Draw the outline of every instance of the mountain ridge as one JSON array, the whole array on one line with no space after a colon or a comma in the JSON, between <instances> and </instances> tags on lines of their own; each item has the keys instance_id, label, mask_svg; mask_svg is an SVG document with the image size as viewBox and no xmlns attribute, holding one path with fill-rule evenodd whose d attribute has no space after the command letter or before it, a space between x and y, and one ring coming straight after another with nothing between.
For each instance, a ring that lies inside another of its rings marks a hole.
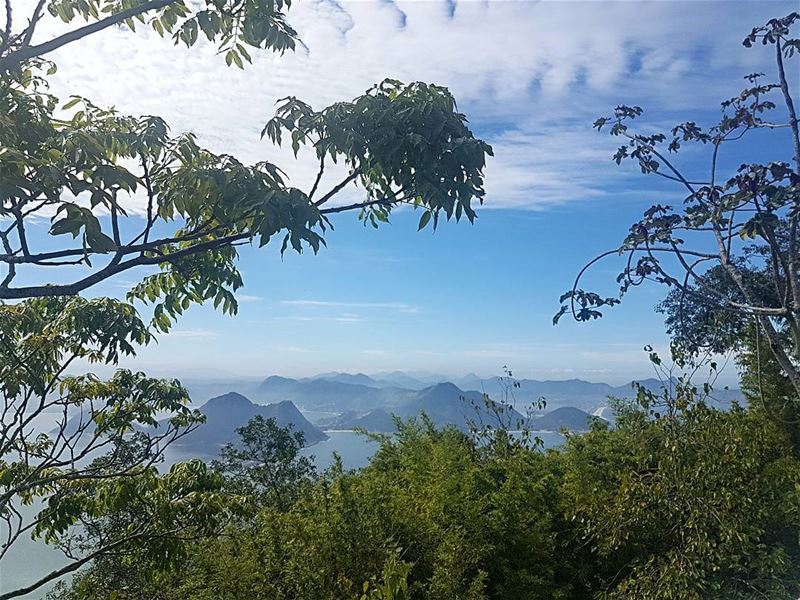
<instances>
[{"instance_id":1,"label":"mountain ridge","mask_svg":"<svg viewBox=\"0 0 800 600\"><path fill-rule=\"evenodd\" d=\"M186 450L206 455L215 455L220 447L237 439L236 429L245 425L254 417L260 416L266 419L274 418L279 426L284 427L291 426L294 431L299 431L304 434L306 447L328 439L327 434L308 421L290 400L271 404L255 404L248 398L236 392L229 392L210 399L198 409L206 418L206 422L200 425L193 431L176 441L175 445Z\"/></svg>"},{"instance_id":2,"label":"mountain ridge","mask_svg":"<svg viewBox=\"0 0 800 600\"><path fill-rule=\"evenodd\" d=\"M362 373L351 374L334 372L308 378L296 379L273 376L266 378L254 393L254 398L262 402L273 402L288 398L305 410L318 410L338 412L357 411L363 412L380 408L396 408L414 398L416 394L434 385L449 383L457 387L463 392L486 393L490 398L497 400L504 397L506 383L498 377L484 379L465 377L451 381L445 380L426 385L418 380L413 380L413 386L405 387ZM543 380L523 379L517 380L519 385L509 390L514 396L507 399L517 407L532 406L543 398L550 409L566 406L573 406L589 413L608 405L608 397L635 398L634 381L618 386L574 378L566 380ZM714 394L719 398L719 407L727 408L733 400L742 401L741 391L721 389ZM656 392L662 383L652 378L637 381L644 387ZM396 376L396 372L379 374L384 377L388 375Z\"/></svg>"}]
</instances>

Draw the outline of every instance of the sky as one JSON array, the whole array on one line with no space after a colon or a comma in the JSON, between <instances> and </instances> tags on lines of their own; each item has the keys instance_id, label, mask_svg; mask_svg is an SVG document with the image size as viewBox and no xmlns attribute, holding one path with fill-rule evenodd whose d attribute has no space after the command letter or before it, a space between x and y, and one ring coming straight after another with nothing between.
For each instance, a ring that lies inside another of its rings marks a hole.
<instances>
[{"instance_id":1,"label":"sky","mask_svg":"<svg viewBox=\"0 0 800 600\"><path fill-rule=\"evenodd\" d=\"M133 365L157 374L196 378L282 375L299 376L324 371L424 370L454 375L474 372L488 377L507 365L519 376L556 379L580 378L617 384L653 374L643 348L647 343L667 352L662 318L653 309L665 292L656 286L640 288L599 322L551 324L561 293L570 287L581 265L598 253L618 246L630 226L652 202L681 202L682 192L610 161L616 140L593 131L591 123L619 103L645 106L644 127L659 127L690 119L709 124L718 114L719 101L739 93L746 73L769 70L771 54L760 48L745 51L740 42L753 26L797 9L797 1L545 2L299 0L288 16L303 42L293 54L252 53L254 63L243 70L228 68L207 44L187 50L146 31L108 30L51 54L59 68L51 87L59 95L79 94L127 114L160 114L176 132L193 131L205 147L251 162L268 159L290 173L292 185L308 188L314 176L314 157L302 153L298 160L258 137L278 98L293 94L318 108L355 97L386 77L448 85L475 134L493 145L495 155L486 169L486 201L474 225L447 223L435 231L416 232L418 216L402 210L377 231L362 226L352 214L339 214L321 252L280 256L278 247L242 248L240 266L245 281L237 317L225 316L208 307L193 307L157 345L142 350ZM612 260L599 264L588 281L613 294L619 265ZM93 289L94 294L119 295L136 280L134 271ZM786 158L779 142L757 142L739 152ZM701 149L688 149L679 160L688 170L699 169L709 159ZM360 200L361 192L353 187L339 201ZM45 24L38 33L44 39L59 27ZM723 157L724 164L736 164L741 155ZM736 373L730 368L722 379L732 383Z\"/></svg>"}]
</instances>

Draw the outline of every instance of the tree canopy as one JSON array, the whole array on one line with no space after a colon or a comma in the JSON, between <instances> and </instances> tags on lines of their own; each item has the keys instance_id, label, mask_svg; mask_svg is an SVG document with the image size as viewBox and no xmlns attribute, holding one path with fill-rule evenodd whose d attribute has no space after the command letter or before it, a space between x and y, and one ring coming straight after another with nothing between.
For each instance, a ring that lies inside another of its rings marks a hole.
<instances>
[{"instance_id":1,"label":"tree canopy","mask_svg":"<svg viewBox=\"0 0 800 600\"><path fill-rule=\"evenodd\" d=\"M585 435L569 436L563 448L546 451L522 445L485 444L453 427L438 430L423 418L400 423L396 436L379 436L380 446L367 467L350 473L336 465L303 490L287 509L263 497L254 516L229 528L225 536L193 544L183 561L171 567L143 561L133 564L109 556L51 595L54 600L116 596L124 600L152 599L167 600L265 597L291 599L315 598L474 599L705 599L794 598L800 593L797 496L800 462L789 457L787 436L769 420L741 409L723 413L694 403L672 419L653 419L646 410L630 404L621 412L616 430L601 425Z\"/></svg>"}]
</instances>

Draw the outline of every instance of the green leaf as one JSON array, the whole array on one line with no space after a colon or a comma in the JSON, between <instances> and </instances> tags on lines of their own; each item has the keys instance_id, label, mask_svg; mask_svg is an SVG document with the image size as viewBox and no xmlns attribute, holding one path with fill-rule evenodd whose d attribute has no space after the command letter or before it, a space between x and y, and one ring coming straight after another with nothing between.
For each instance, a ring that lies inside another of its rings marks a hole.
<instances>
[{"instance_id":1,"label":"green leaf","mask_svg":"<svg viewBox=\"0 0 800 600\"><path fill-rule=\"evenodd\" d=\"M81 103L82 98L77 96L73 96L71 100L66 103L62 108L63 110L67 110L73 107L79 103L80 101Z\"/></svg>"},{"instance_id":2,"label":"green leaf","mask_svg":"<svg viewBox=\"0 0 800 600\"><path fill-rule=\"evenodd\" d=\"M418 227L418 231L420 231L427 226L430 221L432 217L431 211L427 211L423 213L420 219Z\"/></svg>"},{"instance_id":3,"label":"green leaf","mask_svg":"<svg viewBox=\"0 0 800 600\"><path fill-rule=\"evenodd\" d=\"M101 232L91 231L87 230L86 237L87 244L94 252L101 253L108 253L113 251L117 248L115 242L108 236Z\"/></svg>"}]
</instances>

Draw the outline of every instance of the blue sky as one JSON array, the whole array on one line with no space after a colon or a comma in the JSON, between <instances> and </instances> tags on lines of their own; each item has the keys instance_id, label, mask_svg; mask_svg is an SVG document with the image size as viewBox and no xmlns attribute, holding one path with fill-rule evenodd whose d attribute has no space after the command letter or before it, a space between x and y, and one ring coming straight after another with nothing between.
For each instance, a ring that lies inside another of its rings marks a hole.
<instances>
[{"instance_id":1,"label":"blue sky","mask_svg":"<svg viewBox=\"0 0 800 600\"><path fill-rule=\"evenodd\" d=\"M306 44L296 54L278 57L262 53L244 72L226 68L209 47L187 51L146 32L111 31L53 56L60 67L53 84L58 94L80 93L125 112L163 115L177 131L192 130L208 147L254 161L268 158L286 169L300 188L313 176L313 158L301 155L299 161L257 139L278 97L292 93L318 106L354 96L385 76L449 85L476 133L495 146L496 157L487 168L487 201L475 224L446 224L435 232L416 233L417 217L408 211L396 212L389 227L365 228L351 215L340 215L321 253L279 256L278 248L242 249L241 266L246 284L240 295L240 314L232 319L205 307L193 308L170 335L141 353L135 364L152 372L186 377L279 374L302 375L331 370L423 369L451 374L496 374L505 363L522 376L559 379L575 377L619 383L651 374L642 346L665 347L662 321L652 309L664 292L654 287L640 289L620 307L595 323L551 325L559 298L587 258L617 245L648 203L681 200L681 192L611 163L615 140L592 131L591 122L619 102L645 105L647 126L663 126L690 118L707 122L716 115L719 101L740 91L745 73L769 69L769 54L759 49L746 51L739 43L752 26L797 8L797 2L390 2L305 1L294 6L289 17ZM787 157L780 144L758 141L724 158L732 165L749 156ZM591 279L613 292L614 261L599 265ZM97 289L96 293L117 294L134 279L130 273ZM690 171L706 163L703 152L689 149L681 160ZM354 187L341 200L361 198Z\"/></svg>"}]
</instances>

